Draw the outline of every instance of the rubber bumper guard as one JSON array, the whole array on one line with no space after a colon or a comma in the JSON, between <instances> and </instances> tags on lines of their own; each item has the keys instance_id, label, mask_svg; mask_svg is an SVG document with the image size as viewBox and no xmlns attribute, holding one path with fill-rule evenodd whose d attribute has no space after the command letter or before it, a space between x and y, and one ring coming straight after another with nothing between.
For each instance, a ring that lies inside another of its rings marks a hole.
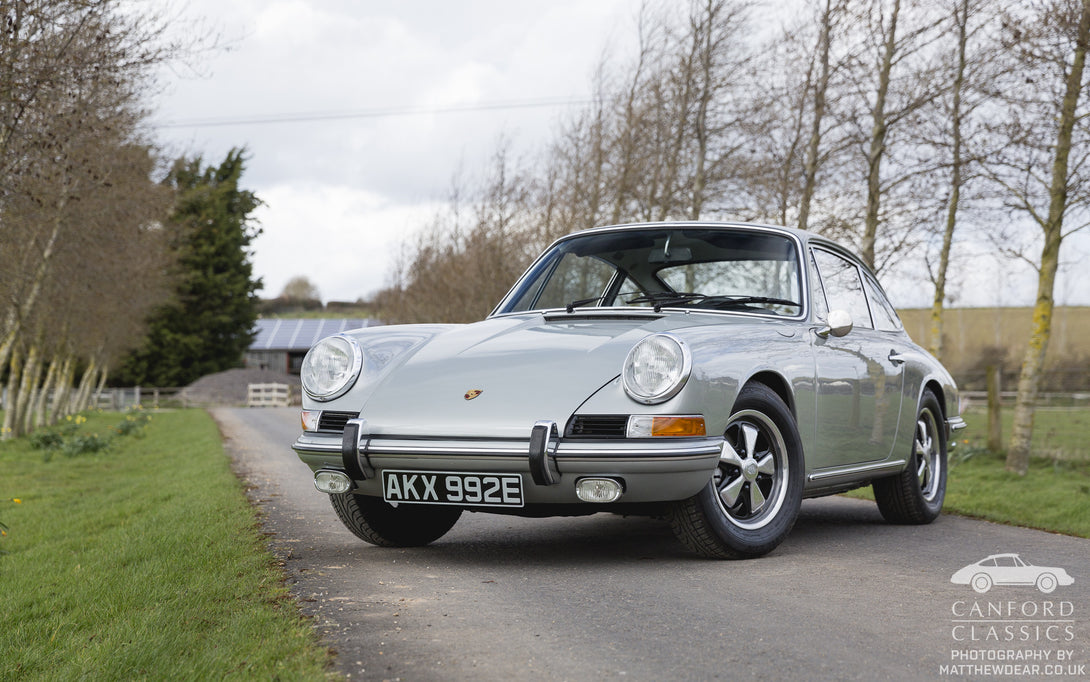
<instances>
[{"instance_id":1,"label":"rubber bumper guard","mask_svg":"<svg viewBox=\"0 0 1090 682\"><path fill-rule=\"evenodd\" d=\"M532 429L529 447L529 468L534 483L538 485L553 485L559 483L560 476L555 464L555 442L558 437L556 422L550 421L537 421Z\"/></svg>"},{"instance_id":2,"label":"rubber bumper guard","mask_svg":"<svg viewBox=\"0 0 1090 682\"><path fill-rule=\"evenodd\" d=\"M359 457L361 439L367 432L365 419L349 419L343 432L341 449L343 465L346 473L354 480L362 481L368 478L361 465Z\"/></svg>"}]
</instances>

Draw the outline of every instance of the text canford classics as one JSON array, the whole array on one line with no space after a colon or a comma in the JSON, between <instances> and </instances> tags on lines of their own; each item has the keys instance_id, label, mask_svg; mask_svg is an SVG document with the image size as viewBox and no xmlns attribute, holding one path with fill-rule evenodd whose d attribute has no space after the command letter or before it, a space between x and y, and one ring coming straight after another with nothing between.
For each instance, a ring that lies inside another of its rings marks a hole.
<instances>
[{"instance_id":1,"label":"text canford classics","mask_svg":"<svg viewBox=\"0 0 1090 682\"><path fill-rule=\"evenodd\" d=\"M384 546L421 546L446 534L465 510L537 516L589 514L600 511L666 516L682 544L705 557L752 558L774 549L792 529L802 500L871 484L882 515L893 523L928 523L939 515L944 499L951 431L962 426L955 383L942 365L909 338L874 276L852 253L824 238L801 230L745 224L657 223L597 228L562 237L539 257L485 320L468 325L399 325L351 331L321 340L303 360L303 432L293 446L347 528L365 541Z\"/></svg>"}]
</instances>

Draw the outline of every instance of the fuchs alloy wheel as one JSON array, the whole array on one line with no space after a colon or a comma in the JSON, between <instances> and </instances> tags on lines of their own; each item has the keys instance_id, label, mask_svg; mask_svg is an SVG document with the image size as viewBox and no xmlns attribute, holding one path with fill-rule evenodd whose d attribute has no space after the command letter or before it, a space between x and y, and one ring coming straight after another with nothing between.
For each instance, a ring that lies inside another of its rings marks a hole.
<instances>
[{"instance_id":1,"label":"fuchs alloy wheel","mask_svg":"<svg viewBox=\"0 0 1090 682\"><path fill-rule=\"evenodd\" d=\"M463 511L460 507L449 506L402 504L395 507L376 497L346 493L329 495L333 507L344 526L359 538L372 544L385 547L410 547L426 545L440 538L454 526Z\"/></svg>"},{"instance_id":2,"label":"fuchs alloy wheel","mask_svg":"<svg viewBox=\"0 0 1090 682\"><path fill-rule=\"evenodd\" d=\"M794 417L782 399L771 389L761 384L746 385L740 393L726 430L719 464L710 481L698 494L675 505L671 515L672 528L681 542L696 553L713 558L752 558L766 554L779 545L793 527L801 503L804 466L801 443Z\"/></svg>"},{"instance_id":3,"label":"fuchs alloy wheel","mask_svg":"<svg viewBox=\"0 0 1090 682\"><path fill-rule=\"evenodd\" d=\"M901 474L876 480L872 483L875 499L882 515L888 522L903 524L928 524L939 516L944 502L947 478L947 446L940 402L931 390L925 390L921 399L913 432L911 450L907 466Z\"/></svg>"}]
</instances>

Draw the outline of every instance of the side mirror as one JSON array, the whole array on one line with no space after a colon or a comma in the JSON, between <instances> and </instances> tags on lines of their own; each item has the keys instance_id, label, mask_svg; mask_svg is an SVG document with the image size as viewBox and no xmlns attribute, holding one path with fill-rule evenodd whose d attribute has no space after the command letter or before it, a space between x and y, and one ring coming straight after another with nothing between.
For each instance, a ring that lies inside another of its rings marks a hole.
<instances>
[{"instance_id":1,"label":"side mirror","mask_svg":"<svg viewBox=\"0 0 1090 682\"><path fill-rule=\"evenodd\" d=\"M830 312L827 317L826 324L816 332L819 337L827 339L830 335L838 338L847 335L853 328L853 321L849 312L838 309Z\"/></svg>"}]
</instances>

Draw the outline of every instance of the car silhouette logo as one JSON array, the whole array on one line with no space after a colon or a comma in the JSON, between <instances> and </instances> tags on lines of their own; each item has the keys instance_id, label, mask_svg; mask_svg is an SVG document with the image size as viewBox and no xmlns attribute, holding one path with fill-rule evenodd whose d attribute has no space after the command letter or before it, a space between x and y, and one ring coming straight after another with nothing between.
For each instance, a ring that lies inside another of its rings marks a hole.
<instances>
[{"instance_id":1,"label":"car silhouette logo","mask_svg":"<svg viewBox=\"0 0 1090 682\"><path fill-rule=\"evenodd\" d=\"M1035 586L1040 592L1048 594L1054 591L1057 586L1067 586L1073 584L1074 580L1063 568L1036 566L1025 561L1018 554L1007 553L991 555L982 560L959 569L951 576L951 583L961 585L969 585L978 593L985 593L995 586Z\"/></svg>"}]
</instances>

